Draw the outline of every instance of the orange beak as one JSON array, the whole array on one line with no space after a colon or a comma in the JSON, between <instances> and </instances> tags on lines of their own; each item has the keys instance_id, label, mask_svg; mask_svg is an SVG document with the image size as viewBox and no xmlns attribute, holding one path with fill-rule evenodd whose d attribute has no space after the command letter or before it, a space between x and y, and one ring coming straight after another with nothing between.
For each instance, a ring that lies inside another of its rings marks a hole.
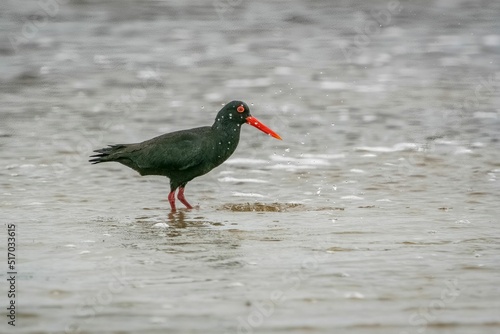
<instances>
[{"instance_id":1,"label":"orange beak","mask_svg":"<svg viewBox=\"0 0 500 334\"><path fill-rule=\"evenodd\" d=\"M258 129L267 134L277 139L282 140L282 139L279 135L269 128L262 123L256 118L252 116L248 116L246 119L246 121L249 125L253 126Z\"/></svg>"}]
</instances>

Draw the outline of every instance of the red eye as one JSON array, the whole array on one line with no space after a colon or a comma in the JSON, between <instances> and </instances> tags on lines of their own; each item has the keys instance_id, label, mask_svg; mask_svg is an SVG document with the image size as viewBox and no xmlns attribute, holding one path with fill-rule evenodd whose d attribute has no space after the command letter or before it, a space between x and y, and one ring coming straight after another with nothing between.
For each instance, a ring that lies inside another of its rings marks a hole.
<instances>
[{"instance_id":1,"label":"red eye","mask_svg":"<svg viewBox=\"0 0 500 334\"><path fill-rule=\"evenodd\" d=\"M242 113L245 111L245 107L242 105L241 105L237 107L237 112Z\"/></svg>"}]
</instances>

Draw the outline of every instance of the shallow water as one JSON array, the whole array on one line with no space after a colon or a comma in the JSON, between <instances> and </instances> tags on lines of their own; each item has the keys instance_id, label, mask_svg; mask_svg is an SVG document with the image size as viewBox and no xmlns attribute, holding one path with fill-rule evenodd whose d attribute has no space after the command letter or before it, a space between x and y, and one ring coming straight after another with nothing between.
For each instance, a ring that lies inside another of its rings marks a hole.
<instances>
[{"instance_id":1,"label":"shallow water","mask_svg":"<svg viewBox=\"0 0 500 334\"><path fill-rule=\"evenodd\" d=\"M17 224L17 324L13 329L2 316L0 332L7 333L496 333L500 331L499 182L500 166L499 117L500 3L427 1L417 4L402 1L401 10L388 16L388 1L299 2L225 1L203 4L184 2L69 2L42 13L38 2L8 2L0 24L10 38L1 40L0 205L4 226L1 238L7 238L7 224ZM169 214L167 178L141 175L119 164L90 165L87 161L92 150L114 143L138 142L169 131L210 124L223 103L237 98L246 101L255 115L285 139L277 141L245 125L237 151L225 164L188 184L185 197L197 208ZM25 22L37 22L40 27L28 34ZM2 305L7 305L7 285L1 285ZM7 270L3 264L0 276L5 283ZM21 38L13 48L12 36Z\"/></svg>"}]
</instances>

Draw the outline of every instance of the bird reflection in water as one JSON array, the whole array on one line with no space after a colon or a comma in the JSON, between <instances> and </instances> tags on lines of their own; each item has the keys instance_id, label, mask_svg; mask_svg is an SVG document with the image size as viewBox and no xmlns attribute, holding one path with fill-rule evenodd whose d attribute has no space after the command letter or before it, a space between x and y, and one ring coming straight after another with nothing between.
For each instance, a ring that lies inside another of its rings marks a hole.
<instances>
[{"instance_id":1,"label":"bird reflection in water","mask_svg":"<svg viewBox=\"0 0 500 334\"><path fill-rule=\"evenodd\" d=\"M179 210L175 212L169 212L168 217L170 226L176 228L185 228L188 226L186 221L185 220L185 214L183 210Z\"/></svg>"}]
</instances>

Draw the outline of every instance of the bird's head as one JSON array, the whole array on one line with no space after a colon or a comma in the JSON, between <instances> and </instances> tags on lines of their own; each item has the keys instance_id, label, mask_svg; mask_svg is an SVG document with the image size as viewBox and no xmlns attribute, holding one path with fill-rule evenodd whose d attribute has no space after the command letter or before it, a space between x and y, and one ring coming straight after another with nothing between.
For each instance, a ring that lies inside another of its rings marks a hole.
<instances>
[{"instance_id":1,"label":"bird's head","mask_svg":"<svg viewBox=\"0 0 500 334\"><path fill-rule=\"evenodd\" d=\"M231 101L224 106L218 113L216 118L216 122L230 123L239 125L246 123L268 134L277 139L281 140L280 136L262 123L255 117L251 116L249 108L247 104L241 101Z\"/></svg>"}]
</instances>

